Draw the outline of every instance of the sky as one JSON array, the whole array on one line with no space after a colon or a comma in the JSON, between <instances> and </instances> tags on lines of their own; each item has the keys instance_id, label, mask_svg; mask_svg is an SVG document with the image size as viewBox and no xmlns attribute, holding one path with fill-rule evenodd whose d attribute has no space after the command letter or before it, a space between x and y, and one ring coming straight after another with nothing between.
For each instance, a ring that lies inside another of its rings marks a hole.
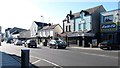
<instances>
[{"instance_id":1,"label":"sky","mask_svg":"<svg viewBox=\"0 0 120 68\"><path fill-rule=\"evenodd\" d=\"M72 11L72 13L81 12L79 11L94 7L99 5L103 5L106 10L108 11L113 10L118 8L118 4L119 0L98 0L94 1L90 0L83 0L85 1L81 0L82 1L74 0L68 0L70 1L66 0L67 1L61 0L0 0L0 26L2 26L2 31L3 33L6 28L20 27L18 28L30 29L30 27L33 21L43 22L47 23L60 24L62 27L62 21L70 11L71 9Z\"/></svg>"}]
</instances>

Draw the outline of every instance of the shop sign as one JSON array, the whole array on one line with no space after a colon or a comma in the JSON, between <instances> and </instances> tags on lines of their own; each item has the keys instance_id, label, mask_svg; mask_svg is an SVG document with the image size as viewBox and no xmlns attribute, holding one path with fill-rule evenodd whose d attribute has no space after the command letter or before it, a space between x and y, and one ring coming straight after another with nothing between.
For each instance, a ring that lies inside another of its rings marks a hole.
<instances>
[{"instance_id":1,"label":"shop sign","mask_svg":"<svg viewBox=\"0 0 120 68\"><path fill-rule=\"evenodd\" d=\"M103 24L101 28L104 29L112 28L116 28L116 24L104 24L104 26Z\"/></svg>"}]
</instances>

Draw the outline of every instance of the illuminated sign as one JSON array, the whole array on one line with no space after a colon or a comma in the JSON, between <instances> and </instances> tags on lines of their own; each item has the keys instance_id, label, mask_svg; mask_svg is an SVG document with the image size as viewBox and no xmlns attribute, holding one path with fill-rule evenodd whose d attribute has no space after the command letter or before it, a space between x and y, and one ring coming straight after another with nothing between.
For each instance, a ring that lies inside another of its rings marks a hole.
<instances>
[{"instance_id":1,"label":"illuminated sign","mask_svg":"<svg viewBox=\"0 0 120 68\"><path fill-rule=\"evenodd\" d=\"M116 24L105 24L100 27L103 29L114 28L116 28Z\"/></svg>"},{"instance_id":2,"label":"illuminated sign","mask_svg":"<svg viewBox=\"0 0 120 68\"><path fill-rule=\"evenodd\" d=\"M101 24L101 32L113 32L118 30L118 27L116 23L111 23L113 22L109 23L105 23ZM119 29L120 29L120 28L119 27Z\"/></svg>"}]
</instances>

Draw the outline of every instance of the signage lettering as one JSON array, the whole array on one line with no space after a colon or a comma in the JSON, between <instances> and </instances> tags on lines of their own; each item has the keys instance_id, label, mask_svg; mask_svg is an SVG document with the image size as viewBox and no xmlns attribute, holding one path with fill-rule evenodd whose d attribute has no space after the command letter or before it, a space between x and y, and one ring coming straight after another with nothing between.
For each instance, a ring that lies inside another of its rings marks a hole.
<instances>
[{"instance_id":1,"label":"signage lettering","mask_svg":"<svg viewBox=\"0 0 120 68\"><path fill-rule=\"evenodd\" d=\"M116 24L104 24L106 25L102 25L102 29L112 28L116 28Z\"/></svg>"}]
</instances>

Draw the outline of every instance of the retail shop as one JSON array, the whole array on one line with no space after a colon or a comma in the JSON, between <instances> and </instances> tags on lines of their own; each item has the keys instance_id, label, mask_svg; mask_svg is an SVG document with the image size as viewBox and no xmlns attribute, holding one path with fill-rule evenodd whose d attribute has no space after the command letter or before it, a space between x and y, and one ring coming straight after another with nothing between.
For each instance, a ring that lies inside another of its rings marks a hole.
<instances>
[{"instance_id":1,"label":"retail shop","mask_svg":"<svg viewBox=\"0 0 120 68\"><path fill-rule=\"evenodd\" d=\"M102 12L101 15L101 24L100 28L101 32L101 43L102 41L111 40L114 45L119 45L120 43L120 23L119 14L120 16L119 12L120 10L118 9L116 10L114 10L106 12Z\"/></svg>"}]
</instances>

